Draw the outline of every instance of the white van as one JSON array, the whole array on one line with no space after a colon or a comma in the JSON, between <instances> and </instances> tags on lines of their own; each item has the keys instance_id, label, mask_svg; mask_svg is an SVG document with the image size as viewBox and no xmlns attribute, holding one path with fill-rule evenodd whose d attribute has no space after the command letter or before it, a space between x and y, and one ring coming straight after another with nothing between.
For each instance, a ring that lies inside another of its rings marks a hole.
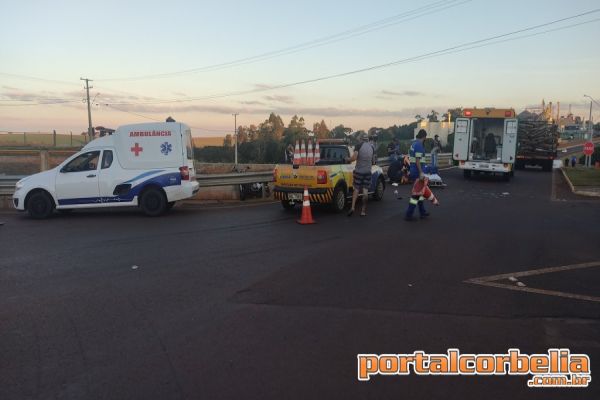
<instances>
[{"instance_id":1,"label":"white van","mask_svg":"<svg viewBox=\"0 0 600 400\"><path fill-rule=\"evenodd\" d=\"M184 124L175 122L136 124L121 126L111 135L98 138L86 145L81 151L67 159L56 168L26 177L17 182L13 200L14 207L18 210L26 211L34 218L45 218L50 216L55 209L59 211L75 209L122 206L139 206L148 216L158 216L171 208L176 201L192 197L200 189L195 177L192 141L190 128Z\"/></svg>"}]
</instances>

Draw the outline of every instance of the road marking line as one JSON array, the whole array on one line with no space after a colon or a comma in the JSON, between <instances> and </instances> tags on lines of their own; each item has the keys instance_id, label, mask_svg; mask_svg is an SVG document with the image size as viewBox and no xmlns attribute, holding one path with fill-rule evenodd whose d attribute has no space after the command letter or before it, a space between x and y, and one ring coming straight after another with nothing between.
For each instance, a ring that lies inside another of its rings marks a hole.
<instances>
[{"instance_id":1,"label":"road marking line","mask_svg":"<svg viewBox=\"0 0 600 400\"><path fill-rule=\"evenodd\" d=\"M518 277L532 276L550 273L597 267L600 267L600 260L593 262L583 263L564 266L546 268L503 274L489 276L469 279L464 281L466 283L476 284L486 286L533 293L587 301L600 302L600 297L576 294L565 292L534 288L523 286L517 286L496 282L495 281L506 279L511 280Z\"/></svg>"}]
</instances>

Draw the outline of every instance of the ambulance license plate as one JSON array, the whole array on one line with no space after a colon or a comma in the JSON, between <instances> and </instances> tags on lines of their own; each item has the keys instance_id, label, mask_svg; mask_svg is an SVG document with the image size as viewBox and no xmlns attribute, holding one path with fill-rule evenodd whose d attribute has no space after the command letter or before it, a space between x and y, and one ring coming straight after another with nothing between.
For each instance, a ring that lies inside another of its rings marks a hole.
<instances>
[{"instance_id":1,"label":"ambulance license plate","mask_svg":"<svg viewBox=\"0 0 600 400\"><path fill-rule=\"evenodd\" d=\"M302 201L303 195L302 193L288 193L288 199L294 201Z\"/></svg>"}]
</instances>

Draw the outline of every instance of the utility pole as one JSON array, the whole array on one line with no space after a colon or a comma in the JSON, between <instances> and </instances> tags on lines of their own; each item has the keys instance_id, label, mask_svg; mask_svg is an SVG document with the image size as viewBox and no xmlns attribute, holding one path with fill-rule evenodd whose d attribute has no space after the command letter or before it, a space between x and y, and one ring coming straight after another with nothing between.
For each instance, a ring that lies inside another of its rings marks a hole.
<instances>
[{"instance_id":1,"label":"utility pole","mask_svg":"<svg viewBox=\"0 0 600 400\"><path fill-rule=\"evenodd\" d=\"M234 117L234 132L235 142L234 159L234 163L237 168L238 160L238 134L237 129L238 131L237 124L237 117L240 113L236 113L232 114Z\"/></svg>"},{"instance_id":2,"label":"utility pole","mask_svg":"<svg viewBox=\"0 0 600 400\"><path fill-rule=\"evenodd\" d=\"M93 132L91 114L91 106L90 102L89 89L94 87L89 87L89 82L93 80L86 78L80 78L80 80L84 80L86 83L87 102L88 114L88 134L90 141L93 139Z\"/></svg>"},{"instance_id":3,"label":"utility pole","mask_svg":"<svg viewBox=\"0 0 600 400\"><path fill-rule=\"evenodd\" d=\"M590 101L590 108L588 124L589 137L589 141L592 142L593 136L592 114L592 109L593 101ZM590 156L587 156L588 167L591 167L592 161L592 155L588 155Z\"/></svg>"},{"instance_id":4,"label":"utility pole","mask_svg":"<svg viewBox=\"0 0 600 400\"><path fill-rule=\"evenodd\" d=\"M593 134L592 113L592 107L594 102L598 103L593 97L584 94L584 97L586 97L590 99L590 108L588 126L589 137L589 141L592 142L593 140ZM588 156L586 156L586 163L590 168L592 165L592 155Z\"/></svg>"}]
</instances>

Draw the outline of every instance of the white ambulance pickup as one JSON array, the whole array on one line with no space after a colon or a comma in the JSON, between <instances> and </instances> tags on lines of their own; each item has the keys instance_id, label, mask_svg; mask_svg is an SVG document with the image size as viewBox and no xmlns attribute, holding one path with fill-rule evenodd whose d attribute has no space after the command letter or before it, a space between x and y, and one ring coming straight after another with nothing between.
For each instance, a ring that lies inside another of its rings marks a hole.
<instances>
[{"instance_id":1,"label":"white ambulance pickup","mask_svg":"<svg viewBox=\"0 0 600 400\"><path fill-rule=\"evenodd\" d=\"M190 128L184 124L176 122L136 124L121 126L111 135L98 138L87 144L81 151L67 159L56 168L26 177L17 182L13 200L14 207L18 210L27 211L31 217L39 219L48 217L55 211L90 208L124 206L139 206L148 216L158 216L171 208L176 201L192 197L199 189L195 176L192 141Z\"/></svg>"}]
</instances>

